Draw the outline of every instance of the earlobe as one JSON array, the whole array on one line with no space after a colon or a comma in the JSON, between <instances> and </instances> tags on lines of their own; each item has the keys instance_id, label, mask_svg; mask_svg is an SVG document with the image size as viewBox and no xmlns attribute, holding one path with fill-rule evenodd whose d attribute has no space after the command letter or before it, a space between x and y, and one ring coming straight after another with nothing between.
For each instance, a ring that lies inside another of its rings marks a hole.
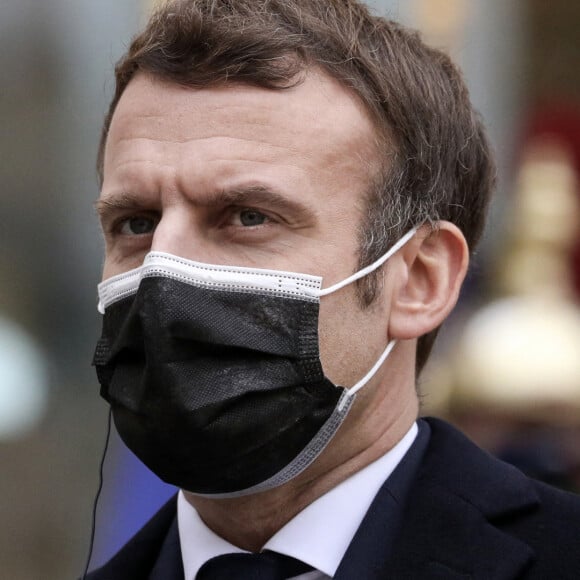
<instances>
[{"instance_id":1,"label":"earlobe","mask_svg":"<svg viewBox=\"0 0 580 580\"><path fill-rule=\"evenodd\" d=\"M457 301L461 287L467 271L469 256L467 244L463 235L457 227L449 222L441 221L433 232L427 231L427 227L421 228L413 240L402 249L398 257L398 273L392 272L397 277L393 282L393 287L389 325L389 338L403 340L417 338L438 327L450 313Z\"/></svg>"}]
</instances>

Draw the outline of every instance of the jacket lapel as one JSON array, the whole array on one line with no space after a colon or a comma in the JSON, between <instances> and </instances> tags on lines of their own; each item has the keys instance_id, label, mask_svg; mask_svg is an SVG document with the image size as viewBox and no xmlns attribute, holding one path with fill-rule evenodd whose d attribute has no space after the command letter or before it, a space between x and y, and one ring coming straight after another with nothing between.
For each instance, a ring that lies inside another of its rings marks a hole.
<instances>
[{"instance_id":1,"label":"jacket lapel","mask_svg":"<svg viewBox=\"0 0 580 580\"><path fill-rule=\"evenodd\" d=\"M152 570L148 580L184 580L184 574L177 521L175 517L160 550L159 555Z\"/></svg>"},{"instance_id":2,"label":"jacket lapel","mask_svg":"<svg viewBox=\"0 0 580 580\"><path fill-rule=\"evenodd\" d=\"M406 515L403 527L395 545L393 556L389 569L395 578L498 580L514 580L534 555L528 546L487 521L484 514L479 509L463 499L436 488L429 488L422 497L411 497L412 506Z\"/></svg>"},{"instance_id":3,"label":"jacket lapel","mask_svg":"<svg viewBox=\"0 0 580 580\"><path fill-rule=\"evenodd\" d=\"M527 479L517 470L491 457L450 426L439 420L430 419L420 422L420 432L410 451L381 489L355 536L335 576L335 580L345 580L353 578L407 580L515 580L532 561L534 556L530 547L509 533L509 526L538 508L538 499Z\"/></svg>"},{"instance_id":4,"label":"jacket lapel","mask_svg":"<svg viewBox=\"0 0 580 580\"><path fill-rule=\"evenodd\" d=\"M532 562L534 555L529 546L508 533L509 525L538 508L538 499L527 479L517 470L493 458L478 448L461 434L441 421L429 420L432 431L432 437L417 477L410 490L401 528L396 541L388 568L388 578L420 578L424 580L514 580Z\"/></svg>"}]
</instances>

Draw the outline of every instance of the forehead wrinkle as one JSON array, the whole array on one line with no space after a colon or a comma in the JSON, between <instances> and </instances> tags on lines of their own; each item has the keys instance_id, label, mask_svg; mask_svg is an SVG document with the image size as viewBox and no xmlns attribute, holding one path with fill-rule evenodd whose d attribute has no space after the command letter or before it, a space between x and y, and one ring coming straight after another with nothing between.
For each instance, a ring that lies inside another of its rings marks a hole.
<instances>
[{"instance_id":1,"label":"forehead wrinkle","mask_svg":"<svg viewBox=\"0 0 580 580\"><path fill-rule=\"evenodd\" d=\"M241 162L246 161L260 163L267 163L273 160L287 157L303 160L310 159L310 154L302 148L294 146L290 143L278 144L253 136L214 135L205 137L191 137L180 140L149 135L123 137L112 142L113 147L118 147L121 151L121 156L125 146L131 148L132 144L142 142L145 147L140 156L151 151L161 161L154 161L160 165L173 166L169 163L163 163L168 155L174 156L178 154L181 159L178 165L187 164L189 160L197 162L202 160L204 164L210 163L229 162ZM161 151L155 151L155 144L169 146L173 144L185 147L181 152L165 148ZM254 158L243 159L243 150L249 150ZM235 143L242 144L242 150L234 145ZM295 165L290 161L288 165ZM127 160L122 160L124 164Z\"/></svg>"},{"instance_id":2,"label":"forehead wrinkle","mask_svg":"<svg viewBox=\"0 0 580 580\"><path fill-rule=\"evenodd\" d=\"M354 138L356 146L369 141L367 133L361 125L359 114L368 119L368 114L358 101L355 95L350 94L350 99L345 100L344 88L331 78L314 71L308 75L316 82L318 90L311 108L292 100L292 89L285 91L266 91L271 99L264 100L254 87L232 85L212 89L211 98L198 98L205 90L182 87L153 79L156 84L171 91L165 99L152 99L138 112L142 119L159 119L158 126L169 134L176 142L185 142L191 140L179 134L184 124L182 120L198 117L197 131L215 131L211 118L215 113L220 117L219 121L231 121L228 125L240 132L239 138L243 140L245 131L252 131L250 141L262 142L256 134L256 125L265 130L265 134L276 132L280 140L279 147L293 150L298 154L304 152L293 147L293 137L307 133L315 136L326 136L327 150L336 148L339 144ZM131 96L132 91L149 91L151 87L142 87L144 81L150 78L146 75L140 75L132 80L122 98ZM247 100L240 104L232 103L229 98L233 88L247 96ZM135 118L129 115L127 119L117 118L112 121L127 122L135 128ZM175 99L182 112L172 109L172 103ZM168 112L172 112L173 122L168 122ZM186 101L182 96L192 96ZM270 139L267 144L275 146Z\"/></svg>"},{"instance_id":3,"label":"forehead wrinkle","mask_svg":"<svg viewBox=\"0 0 580 580\"><path fill-rule=\"evenodd\" d=\"M129 161L141 162L142 155L167 171L155 182L154 189L163 191L168 188L185 193L210 192L239 179L257 177L268 186L274 181L274 185L287 188L307 190L319 183L325 184L327 196L336 188L358 191L369 178L368 158L376 158L374 128L366 112L354 96L332 80L322 75L309 101L293 99L293 91L267 92L250 87L224 87L219 90L193 90L168 84L164 99L137 78L130 83L118 107L118 133L113 126L111 145L122 164L133 155L129 152L131 139L136 145L136 157ZM233 88L250 96L239 104L231 98ZM118 185L131 185L131 180L120 173L116 176ZM253 176L243 167L246 163L255 165L258 175ZM282 164L291 170L277 177L275 172ZM145 142L141 145L136 139L144 139L151 143L152 150ZM141 99L143 88L152 98ZM170 142L176 139L179 145L172 149ZM135 177L140 183L142 177L140 169ZM116 136L122 145L114 143ZM266 93L272 98L262 99Z\"/></svg>"}]
</instances>

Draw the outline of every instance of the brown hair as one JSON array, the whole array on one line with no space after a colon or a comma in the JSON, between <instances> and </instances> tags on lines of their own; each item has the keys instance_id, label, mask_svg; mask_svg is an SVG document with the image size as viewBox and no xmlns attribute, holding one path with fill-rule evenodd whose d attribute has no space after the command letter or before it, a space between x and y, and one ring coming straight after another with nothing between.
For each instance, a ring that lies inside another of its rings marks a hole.
<instances>
[{"instance_id":1,"label":"brown hair","mask_svg":"<svg viewBox=\"0 0 580 580\"><path fill-rule=\"evenodd\" d=\"M449 219L461 229L472 252L481 235L488 203L495 179L495 169L484 129L470 102L469 95L459 71L445 54L426 46L417 34L387 19L374 16L356 0L168 0L153 14L144 31L137 35L116 68L116 90L104 123L98 159L99 174L102 180L104 148L113 113L124 90L138 70L191 88L234 82L277 90L283 90L300 82L300 73L309 67L318 67L350 89L359 97L375 121L378 140L382 145L381 173L373 181L368 193L367 214L360 227L360 265L364 266L381 256L396 240L415 225ZM378 276L368 276L359 286L362 306L370 305L377 292ZM417 372L421 370L430 352L437 330L418 339Z\"/></svg>"}]
</instances>

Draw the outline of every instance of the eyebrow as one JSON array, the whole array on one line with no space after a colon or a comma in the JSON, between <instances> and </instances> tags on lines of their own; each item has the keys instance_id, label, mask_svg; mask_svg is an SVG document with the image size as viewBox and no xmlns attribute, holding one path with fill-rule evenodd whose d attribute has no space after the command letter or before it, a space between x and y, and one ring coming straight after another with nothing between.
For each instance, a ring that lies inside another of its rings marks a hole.
<instances>
[{"instance_id":1,"label":"eyebrow","mask_svg":"<svg viewBox=\"0 0 580 580\"><path fill-rule=\"evenodd\" d=\"M300 201L293 199L270 188L262 185L251 185L247 186L237 187L219 191L215 194L210 196L205 200L200 201L200 205L212 205L217 204L222 205L251 206L254 204L265 204L275 210L281 210L289 213L296 219L312 217L312 211Z\"/></svg>"},{"instance_id":2,"label":"eyebrow","mask_svg":"<svg viewBox=\"0 0 580 580\"><path fill-rule=\"evenodd\" d=\"M101 197L94 201L93 205L98 214L106 213L111 210L124 209L132 209L143 206L143 202L139 200L139 198L133 194L122 192L123 193L116 194L106 198Z\"/></svg>"},{"instance_id":3,"label":"eyebrow","mask_svg":"<svg viewBox=\"0 0 580 580\"><path fill-rule=\"evenodd\" d=\"M137 196L137 195L126 192L120 192L105 198L99 198L94 201L93 205L101 222L104 223L118 212L132 210L144 210L144 200Z\"/></svg>"},{"instance_id":4,"label":"eyebrow","mask_svg":"<svg viewBox=\"0 0 580 580\"><path fill-rule=\"evenodd\" d=\"M251 206L255 204L265 204L273 209L290 213L294 219L303 220L312 219L312 212L305 204L280 193L267 186L259 185L250 185L219 190L193 200L188 200L191 204L203 207L208 207L224 205ZM94 203L95 209L101 220L105 221L108 217L117 212L131 210L147 210L148 201L133 193L127 192L119 192L106 197L97 199Z\"/></svg>"}]
</instances>

